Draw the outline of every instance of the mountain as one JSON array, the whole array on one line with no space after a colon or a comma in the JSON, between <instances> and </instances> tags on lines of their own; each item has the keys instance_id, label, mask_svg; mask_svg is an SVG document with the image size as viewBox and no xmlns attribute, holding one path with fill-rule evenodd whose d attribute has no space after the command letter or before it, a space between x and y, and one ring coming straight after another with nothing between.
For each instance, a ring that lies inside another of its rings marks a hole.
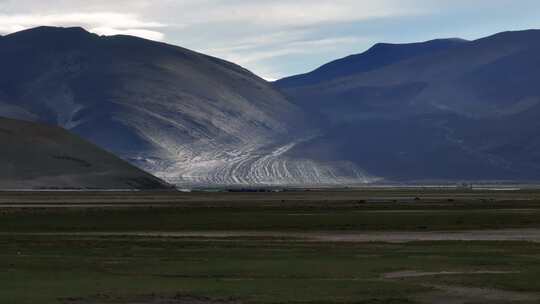
<instances>
[{"instance_id":1,"label":"mountain","mask_svg":"<svg viewBox=\"0 0 540 304\"><path fill-rule=\"evenodd\" d=\"M460 45L466 42L465 40L457 39L440 39L419 43L400 44L380 43L376 44L366 52L345 57L326 64L315 70L309 73L283 78L277 82L281 88L311 85L338 78L356 74L368 72L401 61L425 54L428 54Z\"/></svg>"},{"instance_id":2,"label":"mountain","mask_svg":"<svg viewBox=\"0 0 540 304\"><path fill-rule=\"evenodd\" d=\"M379 44L362 54L350 56L328 64L312 72L277 81L274 85L299 107L320 118L319 128L325 130L320 137L296 147L291 153L313 158L336 157L350 161L370 174L394 181L481 180L540 181L540 86L540 30L514 32L506 32L473 41L454 39L411 44Z\"/></svg>"},{"instance_id":3,"label":"mountain","mask_svg":"<svg viewBox=\"0 0 540 304\"><path fill-rule=\"evenodd\" d=\"M302 110L290 102L269 83L237 65L179 47L129 36L99 36L78 28L39 27L4 36L0 41L0 65L3 71L0 75L0 116L53 124L64 128L123 158L133 164L173 183L195 185L268 184L314 184L370 181L370 177L350 162L329 158L322 160L306 158L300 155L291 156L290 152L295 146L312 138L319 132Z\"/></svg>"},{"instance_id":4,"label":"mountain","mask_svg":"<svg viewBox=\"0 0 540 304\"><path fill-rule=\"evenodd\" d=\"M80 138L71 134L61 128L16 120L0 118L0 142L2 146L0 153L0 189L147 189L169 189L170 186L160 180Z\"/></svg>"},{"instance_id":5,"label":"mountain","mask_svg":"<svg viewBox=\"0 0 540 304\"><path fill-rule=\"evenodd\" d=\"M129 36L99 36L78 28L40 27L0 37L0 116L60 126L140 168L178 185L292 185L357 184L381 180L407 182L474 180L532 181L540 179L540 88L540 31L507 32L476 40L444 39L408 44L378 44L364 53L347 57L325 65L313 72L284 79L271 84L235 64L179 47Z\"/></svg>"}]
</instances>

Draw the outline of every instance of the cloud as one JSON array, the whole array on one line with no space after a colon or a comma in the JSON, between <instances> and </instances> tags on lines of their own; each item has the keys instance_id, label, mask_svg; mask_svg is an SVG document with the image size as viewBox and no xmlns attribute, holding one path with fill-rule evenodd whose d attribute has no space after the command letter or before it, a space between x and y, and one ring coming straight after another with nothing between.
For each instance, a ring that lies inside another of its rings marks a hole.
<instances>
[{"instance_id":1,"label":"cloud","mask_svg":"<svg viewBox=\"0 0 540 304\"><path fill-rule=\"evenodd\" d=\"M178 31L178 38L171 42L235 62L267 78L273 78L287 75L287 62L293 58L298 61L302 55L330 53L346 45L351 49L359 51L368 43L366 33L332 32L331 28L358 22L365 23L405 16L417 16L425 13L423 6L403 5L407 1L387 0L370 1L364 0L260 0L255 1L237 0L188 0L168 7L168 11L174 12L174 16L163 15L169 25L180 19L182 30ZM321 63L310 63L305 69L312 69ZM277 59L283 59L280 64ZM276 64L281 65L281 69Z\"/></svg>"},{"instance_id":2,"label":"cloud","mask_svg":"<svg viewBox=\"0 0 540 304\"><path fill-rule=\"evenodd\" d=\"M255 44L251 45L245 45L241 48L236 47L219 49L214 50L210 49L209 52L216 53L223 57L240 64L247 64L271 58L288 55L297 54L307 54L327 51L342 47L345 44L354 44L365 41L365 39L358 37L337 37L339 38L334 38L311 40L295 41L285 42L277 46L270 48L266 47L261 49L259 45Z\"/></svg>"},{"instance_id":3,"label":"cloud","mask_svg":"<svg viewBox=\"0 0 540 304\"><path fill-rule=\"evenodd\" d=\"M389 0L368 1L364 0L261 0L254 1L238 0L225 0L200 1L180 1L178 13L178 18L189 24L194 25L205 23L233 23L251 24L268 27L308 26L323 23L358 21L392 16L418 14L424 10L420 7L402 5L403 1Z\"/></svg>"},{"instance_id":4,"label":"cloud","mask_svg":"<svg viewBox=\"0 0 540 304\"><path fill-rule=\"evenodd\" d=\"M252 49L263 46L271 46L280 45L284 43L288 43L305 39L306 36L309 35L309 31L303 30L292 30L290 31L284 31L272 32L259 35L250 35L231 41L224 45L222 41L217 41L217 47L210 47L209 51L218 53L223 52L231 52L251 50Z\"/></svg>"},{"instance_id":5,"label":"cloud","mask_svg":"<svg viewBox=\"0 0 540 304\"><path fill-rule=\"evenodd\" d=\"M101 35L109 36L114 35L129 35L157 41L163 41L165 37L163 33L156 31L141 29L120 29L104 27L99 27L95 28L92 28L88 31Z\"/></svg>"},{"instance_id":6,"label":"cloud","mask_svg":"<svg viewBox=\"0 0 540 304\"><path fill-rule=\"evenodd\" d=\"M98 34L108 35L121 34L128 34L156 40L163 40L166 35L156 30L166 26L158 22L144 21L137 16L132 14L109 12L92 12L90 13L74 13L52 14L16 14L10 15L4 14L0 14L0 33L6 34L21 30L38 26L82 26L89 30Z\"/></svg>"}]
</instances>

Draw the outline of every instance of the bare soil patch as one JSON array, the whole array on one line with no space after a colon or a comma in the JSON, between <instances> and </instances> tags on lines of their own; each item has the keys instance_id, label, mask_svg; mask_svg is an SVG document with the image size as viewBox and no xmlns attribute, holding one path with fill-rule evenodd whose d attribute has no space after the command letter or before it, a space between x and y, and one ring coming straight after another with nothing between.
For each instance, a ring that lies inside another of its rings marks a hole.
<instances>
[{"instance_id":1,"label":"bare soil patch","mask_svg":"<svg viewBox=\"0 0 540 304\"><path fill-rule=\"evenodd\" d=\"M429 286L437 290L419 295L414 299L422 303L437 304L455 304L478 303L536 303L540 299L540 295L535 293L518 292L495 289L477 288L457 286L437 285Z\"/></svg>"},{"instance_id":2,"label":"bare soil patch","mask_svg":"<svg viewBox=\"0 0 540 304\"><path fill-rule=\"evenodd\" d=\"M478 230L456 231L430 231L422 232L390 231L386 232L380 231L350 232L329 231L327 232L296 232L274 231L189 231L167 232L108 232L54 233L21 233L17 235L43 235L66 236L92 236L96 237L107 236L119 236L154 237L219 239L244 238L272 238L295 239L303 241L322 242L365 242L405 243L419 241L517 241L540 242L540 229L502 229L498 230Z\"/></svg>"},{"instance_id":3,"label":"bare soil patch","mask_svg":"<svg viewBox=\"0 0 540 304\"><path fill-rule=\"evenodd\" d=\"M61 304L239 304L240 302L234 299L214 299L206 297L185 295L179 294L172 296L157 295L155 294L138 296L131 298L122 298L104 294L98 295L86 298L74 298L60 299Z\"/></svg>"},{"instance_id":4,"label":"bare soil patch","mask_svg":"<svg viewBox=\"0 0 540 304\"><path fill-rule=\"evenodd\" d=\"M448 275L463 275L486 274L514 274L520 272L508 271L449 271L429 272L407 271L400 271L398 272L392 272L384 274L383 277L385 279L399 279L410 278L431 276Z\"/></svg>"}]
</instances>

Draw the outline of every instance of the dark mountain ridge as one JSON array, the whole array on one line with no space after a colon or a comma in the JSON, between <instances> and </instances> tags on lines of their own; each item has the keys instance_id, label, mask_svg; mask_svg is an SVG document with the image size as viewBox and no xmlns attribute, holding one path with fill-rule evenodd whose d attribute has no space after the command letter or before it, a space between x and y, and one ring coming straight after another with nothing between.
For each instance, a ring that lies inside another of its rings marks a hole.
<instances>
[{"instance_id":1,"label":"dark mountain ridge","mask_svg":"<svg viewBox=\"0 0 540 304\"><path fill-rule=\"evenodd\" d=\"M371 174L398 181L423 180L540 180L540 125L537 118L540 113L540 89L536 84L540 82L540 30L501 33L473 41L457 41L454 45L433 50L416 51L420 55L401 58L399 45L385 50L375 47L363 54L352 56L324 66L314 72L280 81L274 84L292 101L306 111L324 117L327 125L325 135L298 148L295 153L302 154L338 156L351 161ZM342 73L327 67L338 66L358 67L357 61L363 58L381 58L400 58L388 61L370 61L370 68L343 69ZM426 46L421 43L414 46L421 48Z\"/></svg>"},{"instance_id":2,"label":"dark mountain ridge","mask_svg":"<svg viewBox=\"0 0 540 304\"><path fill-rule=\"evenodd\" d=\"M288 77L281 79L276 82L279 87L284 88L292 86L299 86L312 85L340 77L344 77L373 70L404 60L425 54L448 49L462 44L468 41L456 38L450 39L437 39L424 42L403 44L381 43L376 44L364 53L352 55L336 60L324 65L309 73Z\"/></svg>"}]
</instances>

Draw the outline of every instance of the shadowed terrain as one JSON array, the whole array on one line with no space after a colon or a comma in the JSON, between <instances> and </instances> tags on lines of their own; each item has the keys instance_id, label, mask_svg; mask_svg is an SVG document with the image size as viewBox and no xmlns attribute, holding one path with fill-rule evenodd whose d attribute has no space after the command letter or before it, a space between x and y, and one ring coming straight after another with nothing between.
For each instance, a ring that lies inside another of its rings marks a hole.
<instances>
[{"instance_id":1,"label":"shadowed terrain","mask_svg":"<svg viewBox=\"0 0 540 304\"><path fill-rule=\"evenodd\" d=\"M537 118L540 111L540 91L538 87L540 64L540 30L505 32L474 41L450 39L408 44L378 44L364 53L347 57L328 64L310 73L283 79L275 83L293 102L322 121L324 131L321 137L296 147L296 154L314 158L335 157L351 161L371 174L393 180L409 181L446 180L540 180L540 124Z\"/></svg>"},{"instance_id":2,"label":"shadowed terrain","mask_svg":"<svg viewBox=\"0 0 540 304\"><path fill-rule=\"evenodd\" d=\"M0 118L0 189L163 189L168 189L169 186L157 178L135 167L111 154L76 136L70 134L61 128L8 119Z\"/></svg>"}]
</instances>

